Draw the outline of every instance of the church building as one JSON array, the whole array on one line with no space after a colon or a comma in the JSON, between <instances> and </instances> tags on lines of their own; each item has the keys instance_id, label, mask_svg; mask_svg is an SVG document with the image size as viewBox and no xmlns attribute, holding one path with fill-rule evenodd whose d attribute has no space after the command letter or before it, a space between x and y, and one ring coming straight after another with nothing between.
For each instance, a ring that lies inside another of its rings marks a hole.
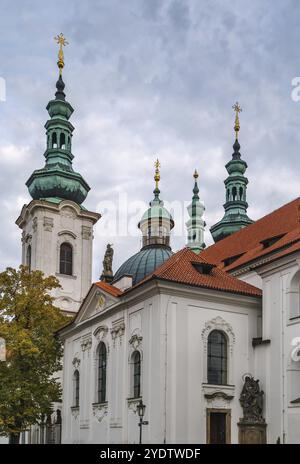
<instances>
[{"instance_id":1,"label":"church building","mask_svg":"<svg viewBox=\"0 0 300 464\"><path fill-rule=\"evenodd\" d=\"M139 252L129 257L114 274L112 267L112 249L108 244L101 281L91 283L93 227L101 215L82 206L90 187L78 172L73 171L72 136L74 128L69 120L74 108L65 99L62 75L64 38L59 35L60 51L58 64L60 72L56 87L55 97L47 106L45 166L33 172L26 184L33 200L23 208L17 222L22 231L22 263L58 277L63 287L55 292L56 304L65 312L75 316L58 333L64 343L62 421L62 443L229 443L300 443L300 196L255 222L248 217L246 165L240 152L239 133L239 104L235 105L235 138L232 158L226 165L228 176L225 182L225 216L210 229L215 243L207 248L204 241L204 205L199 196L198 174L195 170L191 187L191 203L188 208L187 239L179 251L172 250L172 230L176 220L165 207L160 189L160 163L155 164L153 199L137 225L142 235L142 246Z\"/></svg>"}]
</instances>

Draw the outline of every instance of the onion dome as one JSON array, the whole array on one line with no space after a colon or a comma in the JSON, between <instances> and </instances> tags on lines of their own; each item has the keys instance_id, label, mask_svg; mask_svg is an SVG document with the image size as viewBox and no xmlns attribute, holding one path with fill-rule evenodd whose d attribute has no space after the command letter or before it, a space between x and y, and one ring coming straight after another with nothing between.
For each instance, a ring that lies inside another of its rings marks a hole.
<instances>
[{"instance_id":1,"label":"onion dome","mask_svg":"<svg viewBox=\"0 0 300 464\"><path fill-rule=\"evenodd\" d=\"M210 231L215 242L216 242L228 236L253 222L253 220L248 217L247 212L248 204L246 198L246 193L248 180L244 175L247 168L247 163L241 159L240 146L238 139L239 130L240 130L239 114L242 110L237 102L233 107L236 114L234 127L235 133L235 141L233 147L234 151L232 155L232 159L225 166L229 175L225 181L226 197L226 201L224 205L225 213L222 219L217 223L211 227Z\"/></svg>"},{"instance_id":2,"label":"onion dome","mask_svg":"<svg viewBox=\"0 0 300 464\"><path fill-rule=\"evenodd\" d=\"M158 159L155 164L155 170L154 181L155 179L154 199L150 202L148 210L144 213L138 226L142 233L143 237L143 247L151 245L160 245L169 246L170 240L170 231L174 226L174 222L172 217L168 210L164 206L164 202L159 198L160 192L158 185L160 180L160 170L159 172L160 164Z\"/></svg>"},{"instance_id":3,"label":"onion dome","mask_svg":"<svg viewBox=\"0 0 300 464\"><path fill-rule=\"evenodd\" d=\"M114 276L114 282L125 276L132 276L132 285L136 284L142 280L148 275L152 273L162 264L171 257L173 253L169 247L155 246L148 246L143 248L137 253L132 256L126 261L122 264Z\"/></svg>"},{"instance_id":4,"label":"onion dome","mask_svg":"<svg viewBox=\"0 0 300 464\"><path fill-rule=\"evenodd\" d=\"M170 245L170 231L174 226L174 222L172 217L168 210L164 207L164 202L159 198L160 192L158 185L160 178L160 165L158 159L155 164L155 172L154 181L155 179L154 199L150 202L150 206L143 215L138 225L142 233L142 249L123 263L114 276L114 282L125 276L131 276L133 285L144 279L148 275L167 260L173 254Z\"/></svg>"},{"instance_id":5,"label":"onion dome","mask_svg":"<svg viewBox=\"0 0 300 464\"><path fill-rule=\"evenodd\" d=\"M80 205L85 199L90 188L81 175L73 171L72 162L74 157L71 150L71 143L74 126L68 121L74 110L70 104L65 99L65 85L62 78L62 70L64 66L64 59L62 47L67 44L65 39L61 33L56 39L60 46L58 58L59 76L56 87L55 99L49 101L47 108L50 118L45 125L47 141L47 147L44 155L46 159L45 166L41 169L35 170L26 182L29 192L33 199L44 199L57 202L64 199L71 200Z\"/></svg>"}]
</instances>

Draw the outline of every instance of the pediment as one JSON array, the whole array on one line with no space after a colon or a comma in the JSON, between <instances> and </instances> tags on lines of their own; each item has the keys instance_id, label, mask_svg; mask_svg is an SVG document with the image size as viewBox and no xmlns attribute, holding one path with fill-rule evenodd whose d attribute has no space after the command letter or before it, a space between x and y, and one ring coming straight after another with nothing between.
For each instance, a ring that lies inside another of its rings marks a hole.
<instances>
[{"instance_id":1,"label":"pediment","mask_svg":"<svg viewBox=\"0 0 300 464\"><path fill-rule=\"evenodd\" d=\"M116 303L118 302L118 298L111 295L109 293L93 284L87 296L82 304L76 317L75 323L78 323L91 318L97 315Z\"/></svg>"}]
</instances>

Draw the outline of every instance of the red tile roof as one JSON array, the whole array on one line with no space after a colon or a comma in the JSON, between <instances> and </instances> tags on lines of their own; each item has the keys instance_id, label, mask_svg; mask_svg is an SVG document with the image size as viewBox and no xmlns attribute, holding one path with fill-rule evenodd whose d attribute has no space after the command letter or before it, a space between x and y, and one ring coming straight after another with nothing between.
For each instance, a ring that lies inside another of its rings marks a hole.
<instances>
[{"instance_id":1,"label":"red tile roof","mask_svg":"<svg viewBox=\"0 0 300 464\"><path fill-rule=\"evenodd\" d=\"M221 270L214 266L210 274L205 274L196 269L197 264L208 264L207 260L202 258L202 253L198 255L196 254L188 248L184 248L176 253L171 257L151 274L142 281L137 284L134 288L149 280L154 278L195 286L216 290L247 295L249 296L260 297L262 294L261 290L234 277Z\"/></svg>"},{"instance_id":2,"label":"red tile roof","mask_svg":"<svg viewBox=\"0 0 300 464\"><path fill-rule=\"evenodd\" d=\"M229 271L253 261L263 256L271 254L278 253L277 257L282 257L290 252L290 247L294 244L300 241L300 225L299 221L300 211L300 196L298 198L258 220L254 223L209 247L201 253L202 257L212 263L216 264L220 268ZM274 243L267 247L262 243L274 237ZM232 257L231 261L227 259Z\"/></svg>"},{"instance_id":3,"label":"red tile roof","mask_svg":"<svg viewBox=\"0 0 300 464\"><path fill-rule=\"evenodd\" d=\"M231 276L227 272L246 265L263 257L267 257L270 262L300 249L300 225L299 221L300 211L300 196L294 200L260 219L254 223L209 247L198 255L186 247L175 254L151 274L131 289L134 289L147 280L154 278L207 288L254 296L261 296L261 290ZM115 297L122 295L122 291L115 287L104 282L99 282L95 284ZM198 263L211 263L217 265L212 270L211 274L200 273L194 266Z\"/></svg>"},{"instance_id":4,"label":"red tile roof","mask_svg":"<svg viewBox=\"0 0 300 464\"><path fill-rule=\"evenodd\" d=\"M94 284L106 292L110 294L115 297L117 297L123 294L123 293L121 290L114 286L103 281L94 282L96 283Z\"/></svg>"}]
</instances>

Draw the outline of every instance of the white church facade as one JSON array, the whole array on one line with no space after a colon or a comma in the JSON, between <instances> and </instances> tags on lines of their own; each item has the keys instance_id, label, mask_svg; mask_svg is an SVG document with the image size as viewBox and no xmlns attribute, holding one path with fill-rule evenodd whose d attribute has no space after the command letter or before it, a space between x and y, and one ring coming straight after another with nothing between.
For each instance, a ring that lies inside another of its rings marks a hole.
<instances>
[{"instance_id":1,"label":"white church facade","mask_svg":"<svg viewBox=\"0 0 300 464\"><path fill-rule=\"evenodd\" d=\"M45 167L33 172L26 184L33 200L23 208L16 224L22 229L22 264L58 277L62 286L55 294L57 305L73 319L58 333L64 344L64 354L62 379L63 393L62 405L56 405L62 418L61 443L147 443L300 443L300 197L255 222L247 216L246 192L248 181L244 175L248 164L241 158L239 141L239 105L234 106L236 112L234 153L226 168L229 174L225 181L226 197L224 217L210 229L216 244L205 248L204 235L203 204L199 197L198 176L195 171L192 202L188 208L187 245L175 253L172 249L171 232L176 220L164 206L159 190L160 170L156 162L154 197L138 225L142 235L142 248L112 273L112 250L108 248L101 280L92 284L92 258L93 226L100 218L100 214L89 211L82 205L90 188L81 175L73 170L72 135L74 128L69 120L74 108L65 100L64 85L60 71L55 97L47 106L50 118L45 125L47 140Z\"/></svg>"},{"instance_id":2,"label":"white church facade","mask_svg":"<svg viewBox=\"0 0 300 464\"><path fill-rule=\"evenodd\" d=\"M260 229L263 235L268 222L275 222L281 232L275 243L261 245L260 256L226 273L220 267L225 263L210 265L207 260L210 255L217 255L215 245L198 254L187 247L173 255L151 275L132 287L130 276L126 275L112 285L100 281L93 285L74 321L60 332L65 345L64 365L63 440L68 443L139 443L139 432L137 408L141 398L145 407L145 420L149 423L143 427L143 443L240 443L240 421L243 416L240 400L245 378L249 374L258 380L263 393L263 421L267 443L300 443L300 365L299 340L300 318L299 292L300 288L300 242L296 241L287 246L282 238L299 233L297 222L299 198L249 227L248 234L255 235ZM238 244L242 243L247 229L243 229L238 233ZM231 248L235 239L233 235L226 240ZM294 223L295 230L282 232ZM258 241L276 239L273 235ZM221 250L226 253L225 240Z\"/></svg>"},{"instance_id":3,"label":"white church facade","mask_svg":"<svg viewBox=\"0 0 300 464\"><path fill-rule=\"evenodd\" d=\"M261 318L261 298L258 292L238 295L225 291L186 285L169 280L153 278L141 285L117 295L112 295L111 290L100 282L93 286L74 323L62 331L62 336L65 341L63 417L63 441L69 443L129 443L139 443L139 433L137 407L141 398L146 407L145 418L149 423L143 427L143 443L203 443L210 440L207 424L214 427L215 413L221 414L225 424L220 433L225 433L226 442L238 442L238 430L237 423L241 414L238 398L243 384L242 375L248 372L254 372L255 354L250 341L256 337ZM210 366L211 342L215 337L217 345L222 344L224 371L214 373ZM186 249L179 253L178 259L186 261L191 273L200 272L190 263L198 261L190 250ZM79 376L79 398L76 404L76 372ZM103 348L105 353L105 369L100 355ZM247 285L243 284L240 288L247 293ZM102 376L104 371L106 384L102 385ZM168 264L177 259L175 254Z\"/></svg>"}]
</instances>

